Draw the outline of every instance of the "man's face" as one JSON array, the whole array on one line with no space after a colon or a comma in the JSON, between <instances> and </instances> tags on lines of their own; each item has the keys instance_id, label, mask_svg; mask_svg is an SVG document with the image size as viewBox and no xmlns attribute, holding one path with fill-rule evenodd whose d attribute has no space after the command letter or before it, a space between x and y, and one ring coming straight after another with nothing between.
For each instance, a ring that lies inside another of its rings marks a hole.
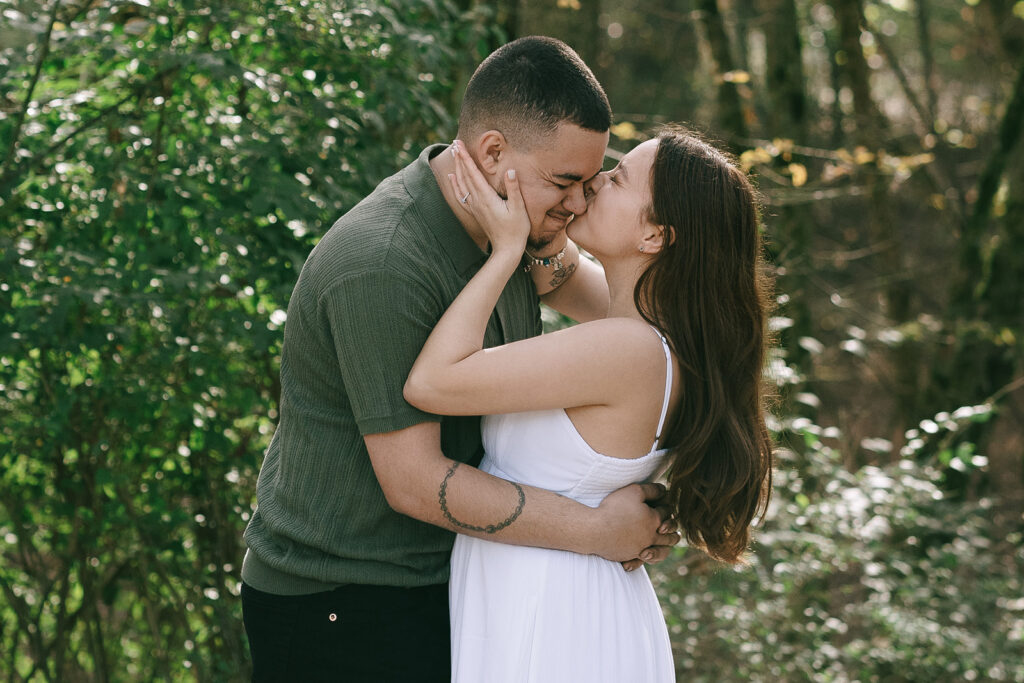
<instances>
[{"instance_id":1,"label":"man's face","mask_svg":"<svg viewBox=\"0 0 1024 683\"><path fill-rule=\"evenodd\" d=\"M503 179L507 168L515 168L532 228L528 243L531 250L538 251L553 241L562 233L573 216L583 214L588 209L583 186L601 171L609 134L583 129L573 124L562 122L555 132L529 151L510 149L498 176ZM503 180L498 189L501 194L506 195Z\"/></svg>"}]
</instances>

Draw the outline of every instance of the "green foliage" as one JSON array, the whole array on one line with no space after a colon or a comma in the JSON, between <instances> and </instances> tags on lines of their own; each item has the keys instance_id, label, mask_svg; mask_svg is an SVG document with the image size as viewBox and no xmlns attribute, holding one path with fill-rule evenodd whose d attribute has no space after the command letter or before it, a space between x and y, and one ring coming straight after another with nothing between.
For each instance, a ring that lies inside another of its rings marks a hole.
<instances>
[{"instance_id":1,"label":"green foliage","mask_svg":"<svg viewBox=\"0 0 1024 683\"><path fill-rule=\"evenodd\" d=\"M244 678L248 661L236 599L242 528L252 506L256 473L276 415L279 350L287 300L303 258L329 224L433 139L454 133L449 101L462 63L455 49L482 34L445 2L397 1L364 3L156 0L149 2L67 3L0 2L4 21L0 76L0 248L3 277L0 293L0 534L0 668L10 680L231 680Z\"/></svg>"},{"instance_id":2,"label":"green foliage","mask_svg":"<svg viewBox=\"0 0 1024 683\"><path fill-rule=\"evenodd\" d=\"M989 413L983 406L956 410L941 426L931 421L924 439L918 429L905 456L887 467L867 466L852 473L841 464L839 452L825 444L821 429L805 420L791 421L784 432L798 442L798 451L781 450L772 507L759 533L749 566L725 569L711 565L701 553L679 548L674 558L652 572L664 603L681 679L701 681L800 680L829 681L908 681L1021 680L1024 676L1024 601L1020 600L1024 562L1019 531L1004 538L994 520L997 502L984 498L972 503L952 500L942 485L951 471L974 476L988 464L969 444L951 453L938 446L926 460L916 457L921 449Z\"/></svg>"}]
</instances>

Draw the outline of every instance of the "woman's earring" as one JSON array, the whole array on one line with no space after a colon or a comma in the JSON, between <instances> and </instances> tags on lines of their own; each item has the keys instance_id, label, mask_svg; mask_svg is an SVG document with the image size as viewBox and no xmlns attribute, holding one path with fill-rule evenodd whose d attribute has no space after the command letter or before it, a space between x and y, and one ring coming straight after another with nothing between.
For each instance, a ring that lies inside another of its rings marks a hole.
<instances>
[{"instance_id":1,"label":"woman's earring","mask_svg":"<svg viewBox=\"0 0 1024 683\"><path fill-rule=\"evenodd\" d=\"M639 250L642 254L645 250L645 249L643 245L641 245L639 246Z\"/></svg>"}]
</instances>

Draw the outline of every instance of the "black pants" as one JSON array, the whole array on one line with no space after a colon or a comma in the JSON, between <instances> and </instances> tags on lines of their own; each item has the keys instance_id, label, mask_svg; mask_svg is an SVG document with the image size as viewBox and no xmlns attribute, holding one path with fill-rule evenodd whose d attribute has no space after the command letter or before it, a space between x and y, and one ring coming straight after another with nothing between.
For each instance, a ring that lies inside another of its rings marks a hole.
<instances>
[{"instance_id":1,"label":"black pants","mask_svg":"<svg viewBox=\"0 0 1024 683\"><path fill-rule=\"evenodd\" d=\"M278 596L259 591L243 583L241 592L244 622L252 658L254 683L279 682L362 681L416 683L447 683L450 679L450 646L447 584L412 589L380 586L347 585L328 592L298 596Z\"/></svg>"}]
</instances>

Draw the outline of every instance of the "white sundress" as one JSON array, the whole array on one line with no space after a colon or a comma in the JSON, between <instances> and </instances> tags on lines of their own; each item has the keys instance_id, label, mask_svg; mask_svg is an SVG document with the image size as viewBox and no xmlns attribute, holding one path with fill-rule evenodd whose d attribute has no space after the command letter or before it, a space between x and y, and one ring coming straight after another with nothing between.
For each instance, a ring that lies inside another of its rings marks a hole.
<instances>
[{"instance_id":1,"label":"white sundress","mask_svg":"<svg viewBox=\"0 0 1024 683\"><path fill-rule=\"evenodd\" d=\"M675 680L671 646L662 610L644 567L627 573L619 563L566 551L509 545L459 534L452 553L450 592L452 650L452 680L459 683L620 682L668 683ZM481 427L486 454L480 469L501 478L556 492L595 508L606 495L630 483L648 481L662 469L667 450L656 450L666 415L672 382L672 364L668 346L662 335L667 367L664 402L652 451L636 459L615 458L598 453L587 444L563 409L486 416Z\"/></svg>"}]
</instances>

